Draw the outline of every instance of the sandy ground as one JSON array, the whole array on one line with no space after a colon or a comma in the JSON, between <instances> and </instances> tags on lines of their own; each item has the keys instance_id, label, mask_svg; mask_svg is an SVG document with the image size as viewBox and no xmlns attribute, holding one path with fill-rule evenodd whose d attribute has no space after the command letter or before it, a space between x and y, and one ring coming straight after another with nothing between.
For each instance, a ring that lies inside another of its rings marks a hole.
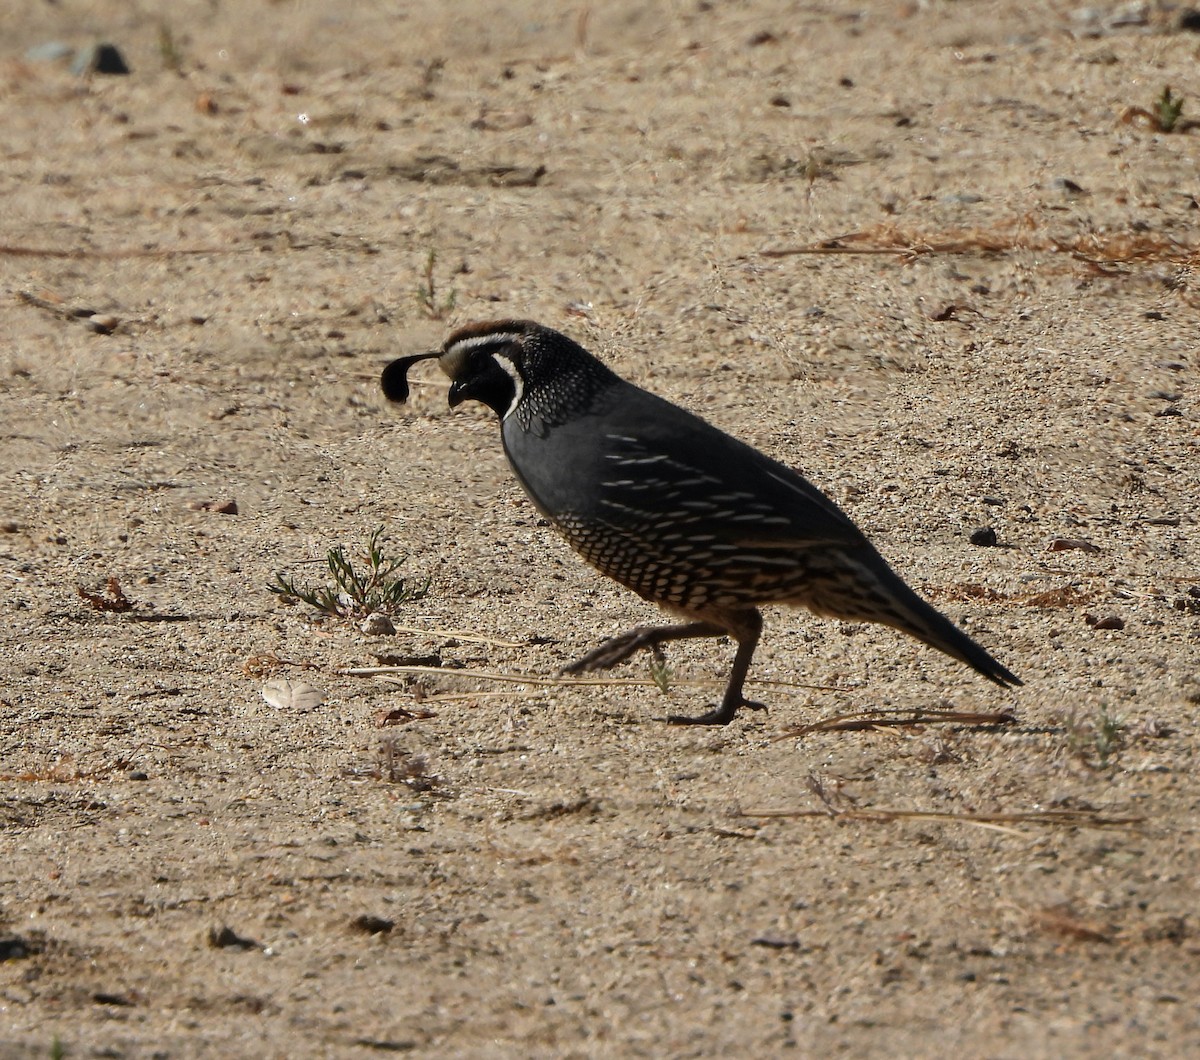
<instances>
[{"instance_id":1,"label":"sandy ground","mask_svg":"<svg viewBox=\"0 0 1200 1060\"><path fill-rule=\"evenodd\" d=\"M1 73L0 551L5 621L0 628L0 1055L96 1057L901 1055L939 1057L1183 1056L1200 1054L1196 704L1200 703L1200 415L1196 401L1198 131L1157 132L1143 116L1168 84L1197 115L1199 39L1163 7L1015 3L782 3L358 5L350 17L315 2L171 5L8 3ZM844 505L906 577L1026 679L1013 695L893 632L771 611L749 690L772 707L717 731L667 728L665 714L699 710L719 692L732 651L711 641L675 648L665 695L639 660L607 675L626 684L535 683L600 640L655 611L586 568L538 519L509 473L486 409L447 410L444 379L421 369L410 406L387 407L377 381L388 358L436 345L456 323L527 316L568 332L624 373L801 469ZM371 636L268 593L275 572L321 584L326 551L340 544L355 558L375 527L430 595L396 613L396 636ZM836 715L936 709L1016 713L1008 727L936 724L795 733ZM117 43L133 74L83 77L24 52L47 41ZM269 705L261 689L279 677L323 691L317 707ZM385 679L345 674L383 659L429 669ZM133 610L93 607L78 587L104 600L114 577ZM969 543L978 528L994 527L1000 548ZM432 250L434 297L418 298Z\"/></svg>"}]
</instances>

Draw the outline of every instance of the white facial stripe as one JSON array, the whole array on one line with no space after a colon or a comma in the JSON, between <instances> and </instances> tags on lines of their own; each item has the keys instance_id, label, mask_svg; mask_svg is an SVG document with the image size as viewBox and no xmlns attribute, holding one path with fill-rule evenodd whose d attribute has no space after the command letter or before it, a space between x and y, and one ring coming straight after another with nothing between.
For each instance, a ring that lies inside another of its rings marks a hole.
<instances>
[{"instance_id":1,"label":"white facial stripe","mask_svg":"<svg viewBox=\"0 0 1200 1060\"><path fill-rule=\"evenodd\" d=\"M450 353L460 356L477 347L498 344L508 344L518 342L520 338L518 334L495 332L459 340L455 342Z\"/></svg>"},{"instance_id":2,"label":"white facial stripe","mask_svg":"<svg viewBox=\"0 0 1200 1060\"><path fill-rule=\"evenodd\" d=\"M513 412L522 398L524 385L521 375L514 361L506 355L498 353L493 355L493 359L512 379L514 387L514 397L512 402L501 420L506 420Z\"/></svg>"},{"instance_id":3,"label":"white facial stripe","mask_svg":"<svg viewBox=\"0 0 1200 1060\"><path fill-rule=\"evenodd\" d=\"M438 363L444 374L452 379L456 378L473 351L482 347L496 345L502 348L507 344L519 341L520 336L512 333L493 332L486 334L460 339L442 354Z\"/></svg>"}]
</instances>

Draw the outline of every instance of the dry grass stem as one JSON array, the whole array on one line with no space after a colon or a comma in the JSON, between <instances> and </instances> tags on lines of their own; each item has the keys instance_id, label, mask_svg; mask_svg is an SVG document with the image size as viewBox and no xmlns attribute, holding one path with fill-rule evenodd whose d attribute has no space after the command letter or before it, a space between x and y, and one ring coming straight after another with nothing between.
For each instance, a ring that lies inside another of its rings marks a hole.
<instances>
[{"instance_id":1,"label":"dry grass stem","mask_svg":"<svg viewBox=\"0 0 1200 1060\"><path fill-rule=\"evenodd\" d=\"M527 647L529 643L488 637L468 631L445 629L427 629L394 625L396 632L433 637L442 637L495 646L513 648Z\"/></svg>"},{"instance_id":2,"label":"dry grass stem","mask_svg":"<svg viewBox=\"0 0 1200 1060\"><path fill-rule=\"evenodd\" d=\"M25 770L15 773L0 773L0 782L32 782L69 783L107 778L114 773L128 771L140 750L153 745L139 744L123 755L106 759L94 767L86 768L71 754L64 755L51 765L36 769Z\"/></svg>"},{"instance_id":3,"label":"dry grass stem","mask_svg":"<svg viewBox=\"0 0 1200 1060\"><path fill-rule=\"evenodd\" d=\"M1031 920L1035 926L1049 933L1078 941L1110 943L1116 939L1114 929L1095 921L1081 918L1068 906L1060 905L1035 911L1031 914Z\"/></svg>"},{"instance_id":4,"label":"dry grass stem","mask_svg":"<svg viewBox=\"0 0 1200 1060\"><path fill-rule=\"evenodd\" d=\"M1107 265L1165 261L1191 265L1200 259L1200 248L1158 234L1136 232L1109 234L1089 232L1062 237L1038 233L1036 219L1027 217L992 229L964 229L933 235L903 229L891 223L802 246L764 249L760 253L762 257L775 258L803 255L895 255L907 261L931 254L957 255L974 253L1003 254L1019 251L1032 251L1070 255L1086 263Z\"/></svg>"},{"instance_id":5,"label":"dry grass stem","mask_svg":"<svg viewBox=\"0 0 1200 1060\"><path fill-rule=\"evenodd\" d=\"M435 674L443 676L466 677L522 684L562 687L585 685L596 686L659 687L655 680L643 678L553 677L530 674L507 674L491 671L471 670L432 666L408 665L355 667L336 670L338 674L349 676L374 676L385 677L398 674ZM778 688L801 688L820 691L846 692L851 690L836 686L815 685L793 682L760 680L749 682L759 687ZM672 679L672 685L700 688L720 687L723 682L713 679Z\"/></svg>"},{"instance_id":6,"label":"dry grass stem","mask_svg":"<svg viewBox=\"0 0 1200 1060\"><path fill-rule=\"evenodd\" d=\"M816 732L842 732L894 727L922 726L929 724L954 724L976 726L999 726L1013 723L1017 718L1011 711L991 712L969 712L941 709L915 708L896 708L864 711L837 715L788 730L775 739L783 739L803 736Z\"/></svg>"},{"instance_id":7,"label":"dry grass stem","mask_svg":"<svg viewBox=\"0 0 1200 1060\"><path fill-rule=\"evenodd\" d=\"M1055 827L1084 827L1102 829L1131 829L1145 822L1145 818L1138 816L1105 816L1097 811L1083 810L1049 810L1012 813L989 813L907 810L883 808L841 808L827 804L821 809L793 810L758 810L742 811L739 816L755 818L812 818L829 817L841 820L876 823L906 820L929 821L942 821L987 826L1012 832L1012 825L1037 825Z\"/></svg>"}]
</instances>

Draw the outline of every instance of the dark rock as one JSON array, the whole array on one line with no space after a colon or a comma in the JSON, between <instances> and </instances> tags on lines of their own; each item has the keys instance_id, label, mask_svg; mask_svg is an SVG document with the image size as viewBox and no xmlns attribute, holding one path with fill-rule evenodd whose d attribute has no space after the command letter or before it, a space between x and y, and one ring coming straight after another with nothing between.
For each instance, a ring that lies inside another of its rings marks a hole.
<instances>
[{"instance_id":1,"label":"dark rock","mask_svg":"<svg viewBox=\"0 0 1200 1060\"><path fill-rule=\"evenodd\" d=\"M389 934L393 929L395 925L393 920L369 914L363 914L352 919L349 925L353 931L369 935Z\"/></svg>"},{"instance_id":2,"label":"dark rock","mask_svg":"<svg viewBox=\"0 0 1200 1060\"><path fill-rule=\"evenodd\" d=\"M128 75L131 71L117 47L109 43L98 43L81 49L77 54L71 66L72 73L80 76L89 73L116 75Z\"/></svg>"},{"instance_id":3,"label":"dark rock","mask_svg":"<svg viewBox=\"0 0 1200 1060\"><path fill-rule=\"evenodd\" d=\"M213 948L233 948L245 950L262 949L262 945L257 941L237 935L229 926L211 927L207 933L207 944Z\"/></svg>"}]
</instances>

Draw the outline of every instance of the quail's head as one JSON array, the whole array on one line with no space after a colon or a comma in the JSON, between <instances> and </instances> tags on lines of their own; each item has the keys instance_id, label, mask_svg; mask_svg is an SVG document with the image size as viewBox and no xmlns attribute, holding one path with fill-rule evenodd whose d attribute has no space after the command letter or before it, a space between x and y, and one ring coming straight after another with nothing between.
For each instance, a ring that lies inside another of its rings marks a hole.
<instances>
[{"instance_id":1,"label":"quail's head","mask_svg":"<svg viewBox=\"0 0 1200 1060\"><path fill-rule=\"evenodd\" d=\"M407 369L421 360L434 359L451 382L448 397L451 408L472 399L489 406L504 421L514 413L525 428L536 421L544 425L554 425L572 412L586 408L600 391L620 380L580 346L559 333L531 321L501 320L467 325L452 332L441 349L401 358L388 365L380 379L386 397L402 404L408 397Z\"/></svg>"},{"instance_id":2,"label":"quail's head","mask_svg":"<svg viewBox=\"0 0 1200 1060\"><path fill-rule=\"evenodd\" d=\"M404 403L410 394L406 374L412 365L422 360L437 359L439 366L451 382L448 398L452 408L468 400L477 400L487 405L503 418L519 401L525 387L525 342L538 327L525 321L498 321L469 325L452 333L441 349L396 359L384 370L381 381L385 395L392 401Z\"/></svg>"}]
</instances>

